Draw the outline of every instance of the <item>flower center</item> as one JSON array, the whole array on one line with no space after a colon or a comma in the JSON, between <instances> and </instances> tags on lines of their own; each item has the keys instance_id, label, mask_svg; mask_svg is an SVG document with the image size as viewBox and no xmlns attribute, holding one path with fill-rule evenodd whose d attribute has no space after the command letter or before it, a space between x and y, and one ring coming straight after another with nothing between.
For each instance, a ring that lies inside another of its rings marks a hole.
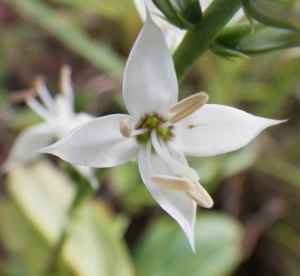
<instances>
[{"instance_id":1,"label":"flower center","mask_svg":"<svg viewBox=\"0 0 300 276\"><path fill-rule=\"evenodd\" d=\"M159 136L165 141L171 138L172 136L172 131L173 126L165 127L159 127L166 122L161 115L156 114L151 117L149 115L145 115L141 120L141 122L137 125L136 130L141 129L145 129L149 130L147 131L146 132L136 136L137 141L144 144L145 143L151 138L151 131L156 128L156 132L158 136Z\"/></svg>"}]
</instances>

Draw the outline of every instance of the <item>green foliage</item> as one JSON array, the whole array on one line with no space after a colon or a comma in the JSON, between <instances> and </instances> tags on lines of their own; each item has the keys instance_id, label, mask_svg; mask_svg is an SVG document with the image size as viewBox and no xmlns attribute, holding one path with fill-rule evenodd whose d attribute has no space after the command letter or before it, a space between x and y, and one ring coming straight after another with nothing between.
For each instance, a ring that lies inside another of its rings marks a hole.
<instances>
[{"instance_id":1,"label":"green foliage","mask_svg":"<svg viewBox=\"0 0 300 276\"><path fill-rule=\"evenodd\" d=\"M7 275L26 276L41 276L44 269L47 264L47 260L50 253L50 247L39 233L28 220L20 208L11 200L7 200L0 203L0 216L1 222L0 227L1 239L5 247L17 261L13 262L11 261L6 263L5 271L7 271ZM22 274L11 269L19 265Z\"/></svg>"},{"instance_id":2,"label":"green foliage","mask_svg":"<svg viewBox=\"0 0 300 276\"><path fill-rule=\"evenodd\" d=\"M253 28L247 23L225 28L217 37L210 48L214 53L227 57L242 57L246 55L253 55L267 53L276 50L288 49L288 48L300 46L300 33L293 31L268 27L261 24L254 24Z\"/></svg>"},{"instance_id":3,"label":"green foliage","mask_svg":"<svg viewBox=\"0 0 300 276\"><path fill-rule=\"evenodd\" d=\"M173 56L173 59L178 81L180 83L196 62L209 48L210 44L212 43L216 36L224 27L230 20L238 10L241 5L240 0L222 1L224 0L214 0L207 10L205 12L202 19L198 25L194 28L188 31L183 40L176 50Z\"/></svg>"},{"instance_id":4,"label":"green foliage","mask_svg":"<svg viewBox=\"0 0 300 276\"><path fill-rule=\"evenodd\" d=\"M164 15L167 20L172 24L182 29L191 29L201 21L202 15L200 4L198 0L184 0L186 1L178 0L152 0L157 7Z\"/></svg>"},{"instance_id":5,"label":"green foliage","mask_svg":"<svg viewBox=\"0 0 300 276\"><path fill-rule=\"evenodd\" d=\"M124 62L117 54L113 52L106 46L100 43L101 42L96 43L89 38L86 34L66 20L55 13L55 11L41 1L33 0L13 0L9 2L11 4L31 18L39 25L50 33L71 49L86 59L92 64L104 71L112 74L120 78L123 76Z\"/></svg>"},{"instance_id":6,"label":"green foliage","mask_svg":"<svg viewBox=\"0 0 300 276\"><path fill-rule=\"evenodd\" d=\"M300 8L298 0L283 0L285 1L279 0L241 0L245 11L249 15L259 22L269 26L281 28L285 28L297 31L300 31Z\"/></svg>"},{"instance_id":7,"label":"green foliage","mask_svg":"<svg viewBox=\"0 0 300 276\"><path fill-rule=\"evenodd\" d=\"M123 242L119 240L118 230L110 226L114 224L107 209L94 201L85 201L78 206L74 218L66 218L66 213L75 195L74 186L68 178L47 162L43 161L36 164L29 168L17 168L9 173L8 187L13 199L5 203L1 213L2 222L0 227L2 240L6 244L6 249L28 269L29 275L42 275L42 271L46 272L47 264L50 260L52 248L59 237L67 219L67 238L61 252L64 265L78 275L86 276L113 275L133 275L131 262ZM19 241L13 238L17 237Z\"/></svg>"},{"instance_id":8,"label":"green foliage","mask_svg":"<svg viewBox=\"0 0 300 276\"><path fill-rule=\"evenodd\" d=\"M137 268L137 272L139 276L148 275L154 276L165 275L179 276L183 275L192 276L200 275L213 276L222 276L229 275L234 270L241 260L240 249L240 244L243 233L242 228L238 222L229 216L214 212L202 213L197 217L195 228L195 237L196 253L192 252L186 238L179 227L173 221L167 220L160 220L153 224L143 236L134 252L134 257Z\"/></svg>"},{"instance_id":9,"label":"green foliage","mask_svg":"<svg viewBox=\"0 0 300 276\"><path fill-rule=\"evenodd\" d=\"M7 194L1 188L0 217L0 241L1 251L0 276L39 276L49 268L57 241L65 230L69 230L56 270L61 275L134 275L134 264L140 275L199 275L230 275L237 266L242 265L239 249L243 232L239 223L224 214L228 203L247 228L247 221L260 215L259 208L272 196L280 197L288 207L286 216L278 222L263 229L263 223L251 224L252 233L258 233L251 245L253 249L251 264L254 268L262 264L273 269L266 272L271 276L274 270L280 270L283 275L299 275L299 245L300 147L299 78L300 66L299 57L287 59L292 51L273 52L259 57L254 55L299 45L298 22L293 14L297 15L298 8L291 10L286 5L287 16L279 11L279 2L283 5L292 1L252 1L266 8L270 3L274 6L267 11L267 17L276 15L279 29L256 23L254 33L249 25L245 24L223 29L225 25L240 6L240 0L232 1L214 0L195 29L190 30L175 59L179 79L189 72L180 89L181 98L202 90L207 91L210 97L209 103L224 104L240 108L255 115L278 119L290 118L289 122L275 127L259 135L254 142L241 150L214 157L190 158L189 162L201 177L200 183L211 193L219 212L211 211L200 213L196 225L196 254L192 253L187 241L179 226L162 212L141 181L137 165L130 162L114 168L98 170L102 186L95 199L87 196L70 221L67 214L80 183L76 185L48 164L16 169L10 173L9 179L2 177L7 183ZM141 22L130 0L63 0L41 1L6 0L9 9L1 27L0 63L1 135L1 155L4 160L16 132L40 120L22 105L7 103L7 92L28 87L34 75L41 72L56 78L60 63L67 61L74 65L72 78L76 88L82 92L77 105L89 113L92 109L95 116L112 113L109 104L99 105L104 96L94 92L92 99L87 100L85 84L100 74L94 65L110 75L117 70L122 75L124 62L115 51L126 57L141 26ZM226 56L251 56L251 59L239 59L234 63L207 52L198 63L198 58L208 51L210 44L214 51L222 50ZM143 229L145 233L137 243L127 240L130 246L135 245L133 262L124 242L123 234L139 236ZM120 86L114 91L104 88L107 102L122 102ZM149 222L149 209L151 214L160 214L161 218ZM245 231L245 239L250 242L252 237ZM138 222L140 217L147 220L141 226ZM103 45L109 45L110 50L103 52ZM123 113L124 109L115 107L114 111ZM192 63L197 65L194 70L190 70ZM120 62L113 62L115 55ZM100 82L104 87L110 83ZM79 182L83 180L78 177L74 177Z\"/></svg>"}]
</instances>

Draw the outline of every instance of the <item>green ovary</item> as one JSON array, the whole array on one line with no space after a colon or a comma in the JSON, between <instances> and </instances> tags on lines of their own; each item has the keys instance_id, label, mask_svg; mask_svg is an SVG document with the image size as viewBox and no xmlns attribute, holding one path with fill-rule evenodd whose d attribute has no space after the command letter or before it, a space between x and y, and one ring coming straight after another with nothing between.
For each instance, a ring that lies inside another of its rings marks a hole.
<instances>
[{"instance_id":1,"label":"green ovary","mask_svg":"<svg viewBox=\"0 0 300 276\"><path fill-rule=\"evenodd\" d=\"M169 139L171 135L171 131L169 127L165 128L158 128L158 124L159 125L165 122L161 119L156 117L149 117L145 119L144 119L140 125L138 125L137 129L141 129L146 128L150 130L145 133L141 134L137 136L137 140L142 143L148 143L146 142L150 139L151 133L152 130L155 129L158 136L162 137L163 140L165 140Z\"/></svg>"}]
</instances>

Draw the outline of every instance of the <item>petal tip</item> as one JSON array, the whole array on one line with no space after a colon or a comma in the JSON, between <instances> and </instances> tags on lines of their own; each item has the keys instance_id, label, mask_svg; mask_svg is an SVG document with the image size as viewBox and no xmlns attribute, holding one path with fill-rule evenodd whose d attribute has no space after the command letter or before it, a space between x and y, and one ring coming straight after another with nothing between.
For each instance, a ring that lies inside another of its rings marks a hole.
<instances>
[{"instance_id":1,"label":"petal tip","mask_svg":"<svg viewBox=\"0 0 300 276\"><path fill-rule=\"evenodd\" d=\"M39 153L43 153L54 154L54 147L53 147L56 143L52 145L47 147L41 148L34 150L34 152Z\"/></svg>"}]
</instances>

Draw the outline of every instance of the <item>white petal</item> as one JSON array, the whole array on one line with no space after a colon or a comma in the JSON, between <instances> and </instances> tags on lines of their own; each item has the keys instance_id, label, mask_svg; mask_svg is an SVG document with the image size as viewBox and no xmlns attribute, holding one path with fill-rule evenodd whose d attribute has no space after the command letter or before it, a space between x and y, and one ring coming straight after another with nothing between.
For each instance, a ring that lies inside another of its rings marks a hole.
<instances>
[{"instance_id":1,"label":"white petal","mask_svg":"<svg viewBox=\"0 0 300 276\"><path fill-rule=\"evenodd\" d=\"M56 143L46 148L41 150L41 152L47 152L58 156L64 160L74 164L93 167L109 167L118 165L130 160L136 156L139 150L139 146L135 138L124 138L119 131L119 121L124 118L130 116L126 115L116 114L114 115L110 115L92 120L76 128L59 141Z\"/></svg>"},{"instance_id":2,"label":"white petal","mask_svg":"<svg viewBox=\"0 0 300 276\"><path fill-rule=\"evenodd\" d=\"M10 169L14 166L18 164L24 165L34 161L41 155L34 151L38 149L44 147L48 145L54 140L55 130L53 126L47 123L42 123L37 125L30 127L26 129L22 132L19 135L16 139L13 145L7 160L2 164L1 169L4 173Z\"/></svg>"},{"instance_id":3,"label":"white petal","mask_svg":"<svg viewBox=\"0 0 300 276\"><path fill-rule=\"evenodd\" d=\"M174 125L174 133L175 137L173 145L187 155L196 156L211 156L228 152L241 148L247 144L263 130L268 127L274 125L284 122L286 120L275 120L258 117L237 109L231 107L219 105L207 104L197 111Z\"/></svg>"},{"instance_id":4,"label":"white petal","mask_svg":"<svg viewBox=\"0 0 300 276\"><path fill-rule=\"evenodd\" d=\"M94 172L93 168L85 166L73 165L76 170L89 181L91 186L94 191L97 191L99 188L99 182L94 173Z\"/></svg>"},{"instance_id":5,"label":"white petal","mask_svg":"<svg viewBox=\"0 0 300 276\"><path fill-rule=\"evenodd\" d=\"M56 121L52 124L55 125L55 134L56 132L55 138L58 140L62 138L72 131L72 130L81 125L95 118L91 115L86 113L79 113L75 114L69 114L72 116L62 117L58 117L57 116Z\"/></svg>"},{"instance_id":6,"label":"white petal","mask_svg":"<svg viewBox=\"0 0 300 276\"><path fill-rule=\"evenodd\" d=\"M168 109L177 102L178 90L176 76L172 59L164 38L160 30L151 19L150 15L148 15L145 23L131 51L126 65L123 84L123 90L125 103L129 112L133 117L138 118L147 113L151 114L155 111L165 116L168 115Z\"/></svg>"},{"instance_id":7,"label":"white petal","mask_svg":"<svg viewBox=\"0 0 300 276\"><path fill-rule=\"evenodd\" d=\"M139 154L138 159L139 168L142 179L148 190L161 207L171 216L176 220L183 230L187 236L192 247L194 250L194 228L196 212L196 203L192 200L183 192L173 191L167 190L154 183L151 179L151 176L148 171L146 161L146 148L141 149ZM157 175L169 175L174 176L174 174L170 167L157 155L151 155L152 160L153 172Z\"/></svg>"},{"instance_id":8,"label":"white petal","mask_svg":"<svg viewBox=\"0 0 300 276\"><path fill-rule=\"evenodd\" d=\"M69 100L66 95L62 94L57 94L55 98L55 100L57 111L57 115L58 117L64 119L62 118L67 118L71 116L71 114L74 114L74 111L72 106L70 106L69 101Z\"/></svg>"},{"instance_id":9,"label":"white petal","mask_svg":"<svg viewBox=\"0 0 300 276\"><path fill-rule=\"evenodd\" d=\"M147 14L146 13L146 6L149 11L149 12L152 13L158 14L162 16L162 14L159 9L156 8L156 7L151 0L135 0L133 1L135 5L140 17L143 20L141 21L145 21L146 19ZM156 22L155 22L156 24L158 23Z\"/></svg>"},{"instance_id":10,"label":"white petal","mask_svg":"<svg viewBox=\"0 0 300 276\"><path fill-rule=\"evenodd\" d=\"M162 31L166 40L166 42L170 50L173 52L177 47L182 40L186 32L185 30L182 30L166 21L166 20L162 18L164 17L160 10L156 8L156 7L151 0L134 0L135 5L140 16L143 21L147 20L146 19L146 11L145 6L147 6L153 20L159 27Z\"/></svg>"}]
</instances>

